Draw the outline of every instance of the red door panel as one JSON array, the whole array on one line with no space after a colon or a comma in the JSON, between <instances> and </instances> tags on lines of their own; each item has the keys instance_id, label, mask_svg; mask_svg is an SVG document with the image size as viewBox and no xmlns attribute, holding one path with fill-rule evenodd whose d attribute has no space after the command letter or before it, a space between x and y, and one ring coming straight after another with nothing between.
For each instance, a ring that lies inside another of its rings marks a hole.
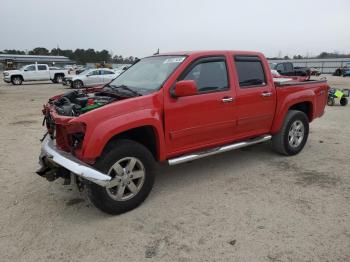
<instances>
[{"instance_id":1,"label":"red door panel","mask_svg":"<svg viewBox=\"0 0 350 262\"><path fill-rule=\"evenodd\" d=\"M241 137L248 136L254 136L270 132L272 123L274 118L276 103L276 91L269 71L269 67L263 58L256 56L236 56L232 58L237 88L237 96L235 105L237 110L237 123L236 132L240 134Z\"/></svg>"},{"instance_id":2,"label":"red door panel","mask_svg":"<svg viewBox=\"0 0 350 262\"><path fill-rule=\"evenodd\" d=\"M234 108L232 103L225 103L221 100L228 96L232 97L232 92L230 90L214 93L210 93L174 99L168 104L165 110L165 129L167 146L169 153L173 153L188 150L192 148L200 147L211 143L221 141L232 138L234 134L235 122L236 124L235 117Z\"/></svg>"}]
</instances>

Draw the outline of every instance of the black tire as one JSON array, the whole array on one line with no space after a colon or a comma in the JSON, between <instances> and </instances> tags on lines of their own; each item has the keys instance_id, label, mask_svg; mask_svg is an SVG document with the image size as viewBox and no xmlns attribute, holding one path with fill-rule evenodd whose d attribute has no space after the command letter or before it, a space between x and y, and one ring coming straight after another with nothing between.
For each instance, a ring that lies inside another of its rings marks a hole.
<instances>
[{"instance_id":1,"label":"black tire","mask_svg":"<svg viewBox=\"0 0 350 262\"><path fill-rule=\"evenodd\" d=\"M299 153L303 148L306 144L309 132L309 121L307 115L303 112L295 110L289 110L286 116L283 124L278 134L273 135L272 142L272 146L275 151L281 154L289 156L295 155ZM295 123L300 123L300 126L303 126L303 136L297 139L301 141L295 145L291 145L289 137L292 127Z\"/></svg>"},{"instance_id":2,"label":"black tire","mask_svg":"<svg viewBox=\"0 0 350 262\"><path fill-rule=\"evenodd\" d=\"M329 97L327 101L327 105L330 106L334 106L335 102L335 99L331 97Z\"/></svg>"},{"instance_id":3,"label":"black tire","mask_svg":"<svg viewBox=\"0 0 350 262\"><path fill-rule=\"evenodd\" d=\"M63 79L63 76L61 75L55 75L54 79L55 83L62 83Z\"/></svg>"},{"instance_id":4,"label":"black tire","mask_svg":"<svg viewBox=\"0 0 350 262\"><path fill-rule=\"evenodd\" d=\"M51 83L57 83L55 79L50 80L53 82Z\"/></svg>"},{"instance_id":5,"label":"black tire","mask_svg":"<svg viewBox=\"0 0 350 262\"><path fill-rule=\"evenodd\" d=\"M14 85L21 85L23 81L22 77L18 76L14 76L13 78L12 76L11 83Z\"/></svg>"},{"instance_id":6,"label":"black tire","mask_svg":"<svg viewBox=\"0 0 350 262\"><path fill-rule=\"evenodd\" d=\"M342 106L346 106L348 103L348 99L346 97L342 97L340 100L340 105Z\"/></svg>"},{"instance_id":7,"label":"black tire","mask_svg":"<svg viewBox=\"0 0 350 262\"><path fill-rule=\"evenodd\" d=\"M79 89L84 87L84 85L82 81L80 80L75 80L73 83L73 88Z\"/></svg>"},{"instance_id":8,"label":"black tire","mask_svg":"<svg viewBox=\"0 0 350 262\"><path fill-rule=\"evenodd\" d=\"M155 177L155 161L153 156L147 148L141 144L140 144L131 140L124 139L116 141L110 149L105 151L96 163L95 168L105 173L110 173L111 167L119 161L121 161L126 158L134 158L140 161L144 168L144 180L137 193L129 199L123 200L119 200L112 198L111 194L112 190L116 191L120 188L117 187L110 189L105 188L93 183L88 184L88 196L92 203L100 210L109 214L116 215L132 210L141 204L148 196L153 186ZM124 188L128 190L128 185L125 184ZM127 168L123 168L124 172ZM115 172L115 177L117 176Z\"/></svg>"}]
</instances>

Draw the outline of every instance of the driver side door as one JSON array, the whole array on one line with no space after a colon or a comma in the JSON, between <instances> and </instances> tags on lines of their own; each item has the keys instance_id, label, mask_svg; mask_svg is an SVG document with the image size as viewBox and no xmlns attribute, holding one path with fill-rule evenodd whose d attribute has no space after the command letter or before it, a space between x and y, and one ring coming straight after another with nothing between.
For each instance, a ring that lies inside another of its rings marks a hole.
<instances>
[{"instance_id":1,"label":"driver side door","mask_svg":"<svg viewBox=\"0 0 350 262\"><path fill-rule=\"evenodd\" d=\"M216 57L209 57L197 59L185 70L178 80L194 80L197 85L198 93L195 95L182 97L172 98L165 105L165 130L168 155L173 155L216 144L231 140L234 135L235 123L235 109L233 105L235 93L234 87L229 80L226 59L223 55Z\"/></svg>"},{"instance_id":2,"label":"driver side door","mask_svg":"<svg viewBox=\"0 0 350 262\"><path fill-rule=\"evenodd\" d=\"M100 84L100 80L102 79L101 70L96 69L96 70L91 71L87 76L85 82L84 80L84 85L87 86L94 86Z\"/></svg>"},{"instance_id":3,"label":"driver side door","mask_svg":"<svg viewBox=\"0 0 350 262\"><path fill-rule=\"evenodd\" d=\"M23 79L26 81L30 81L37 80L38 76L37 78L37 70L36 65L30 65L26 67L25 66L23 73Z\"/></svg>"}]
</instances>

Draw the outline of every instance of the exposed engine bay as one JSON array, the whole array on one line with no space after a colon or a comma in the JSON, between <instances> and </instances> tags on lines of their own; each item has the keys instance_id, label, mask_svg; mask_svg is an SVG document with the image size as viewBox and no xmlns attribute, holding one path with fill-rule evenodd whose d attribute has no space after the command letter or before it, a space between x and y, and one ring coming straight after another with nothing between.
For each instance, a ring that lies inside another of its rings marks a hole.
<instances>
[{"instance_id":1,"label":"exposed engine bay","mask_svg":"<svg viewBox=\"0 0 350 262\"><path fill-rule=\"evenodd\" d=\"M89 93L82 90L76 90L65 93L60 97L58 99L49 101L49 102L55 106L56 111L59 115L68 116L78 116L85 113L113 102L123 98L119 96L110 92L105 92L101 90L100 92Z\"/></svg>"}]
</instances>

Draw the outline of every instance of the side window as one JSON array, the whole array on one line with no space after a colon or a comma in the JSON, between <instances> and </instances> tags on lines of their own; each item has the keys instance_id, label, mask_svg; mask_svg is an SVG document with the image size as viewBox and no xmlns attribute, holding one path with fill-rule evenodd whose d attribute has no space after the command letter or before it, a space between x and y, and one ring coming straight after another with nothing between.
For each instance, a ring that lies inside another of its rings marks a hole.
<instances>
[{"instance_id":1,"label":"side window","mask_svg":"<svg viewBox=\"0 0 350 262\"><path fill-rule=\"evenodd\" d=\"M103 75L107 75L114 74L113 72L105 70L101 71L103 72Z\"/></svg>"},{"instance_id":2,"label":"side window","mask_svg":"<svg viewBox=\"0 0 350 262\"><path fill-rule=\"evenodd\" d=\"M265 75L264 72L262 64L259 58L258 57L246 56L236 56L235 59L235 64L239 80L239 84L241 88L246 88L266 85Z\"/></svg>"},{"instance_id":3,"label":"side window","mask_svg":"<svg viewBox=\"0 0 350 262\"><path fill-rule=\"evenodd\" d=\"M285 66L285 71L288 72L292 72L293 70L293 64L291 63L286 63Z\"/></svg>"},{"instance_id":4,"label":"side window","mask_svg":"<svg viewBox=\"0 0 350 262\"><path fill-rule=\"evenodd\" d=\"M284 72L285 72L284 68L284 64L280 63L281 64L277 64L276 70L279 72L283 73Z\"/></svg>"},{"instance_id":5,"label":"side window","mask_svg":"<svg viewBox=\"0 0 350 262\"><path fill-rule=\"evenodd\" d=\"M48 68L44 65L38 65L38 70L41 71L46 71L47 69Z\"/></svg>"},{"instance_id":6,"label":"side window","mask_svg":"<svg viewBox=\"0 0 350 262\"><path fill-rule=\"evenodd\" d=\"M35 65L31 65L27 67L24 69L27 71L35 71L36 70Z\"/></svg>"},{"instance_id":7,"label":"side window","mask_svg":"<svg viewBox=\"0 0 350 262\"><path fill-rule=\"evenodd\" d=\"M99 75L101 70L94 70L89 74L94 75Z\"/></svg>"},{"instance_id":8,"label":"side window","mask_svg":"<svg viewBox=\"0 0 350 262\"><path fill-rule=\"evenodd\" d=\"M195 65L185 76L182 80L193 80L197 82L198 92L202 93L205 92L217 91L226 90L228 87L228 82L226 64L223 58L222 60L212 61L204 61Z\"/></svg>"}]
</instances>

